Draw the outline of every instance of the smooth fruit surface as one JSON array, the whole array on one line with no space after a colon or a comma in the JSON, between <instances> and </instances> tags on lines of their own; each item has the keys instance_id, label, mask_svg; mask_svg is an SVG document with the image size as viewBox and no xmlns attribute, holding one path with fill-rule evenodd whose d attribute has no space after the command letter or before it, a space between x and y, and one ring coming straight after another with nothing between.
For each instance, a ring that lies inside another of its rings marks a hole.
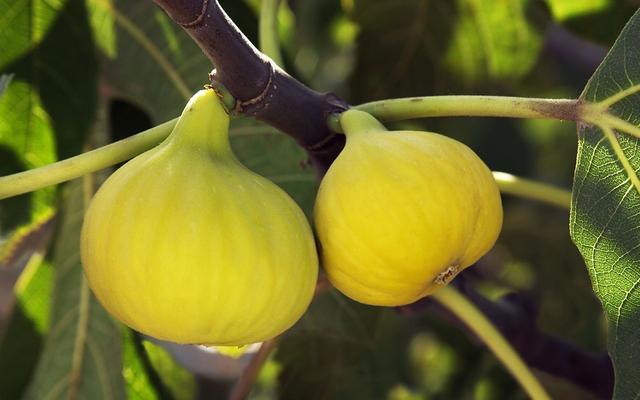
<instances>
[{"instance_id":1,"label":"smooth fruit surface","mask_svg":"<svg viewBox=\"0 0 640 400\"><path fill-rule=\"evenodd\" d=\"M431 293L449 282L457 273L475 262L494 245L502 226L502 209L499 191L490 171L478 156L462 143L435 133L411 131L388 131L370 115L356 110L349 110L342 115L341 122L347 136L346 146L327 172L321 183L315 206L315 223L321 247L322 263L332 283L347 296L366 304L394 306L411 303Z\"/></svg>"},{"instance_id":2,"label":"smooth fruit surface","mask_svg":"<svg viewBox=\"0 0 640 400\"><path fill-rule=\"evenodd\" d=\"M81 253L86 277L96 296L107 310L130 327L157 338L175 342L214 345L240 345L262 341L274 337L294 324L306 310L312 298L317 276L318 262L313 236L306 217L294 201L279 187L245 168L234 156L229 145L228 130L229 119L214 90L202 90L191 99L171 135L159 146L133 159L109 177L96 194L85 217L81 241Z\"/></svg>"}]
</instances>

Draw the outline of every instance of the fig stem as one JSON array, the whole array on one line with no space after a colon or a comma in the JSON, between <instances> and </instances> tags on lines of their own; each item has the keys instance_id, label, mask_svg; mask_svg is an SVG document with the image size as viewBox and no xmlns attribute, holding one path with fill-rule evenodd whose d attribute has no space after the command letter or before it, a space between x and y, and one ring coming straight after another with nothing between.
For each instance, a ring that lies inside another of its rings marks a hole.
<instances>
[{"instance_id":1,"label":"fig stem","mask_svg":"<svg viewBox=\"0 0 640 400\"><path fill-rule=\"evenodd\" d=\"M493 171L493 176L501 192L512 195L542 202L568 210L571 205L571 191L544 183L527 179L503 172Z\"/></svg>"},{"instance_id":2,"label":"fig stem","mask_svg":"<svg viewBox=\"0 0 640 400\"><path fill-rule=\"evenodd\" d=\"M551 399L543 387L521 358L505 338L477 307L456 289L451 286L446 286L435 292L432 297L455 315L471 329L495 355L505 367L520 384L527 394L534 400L547 400Z\"/></svg>"},{"instance_id":3,"label":"fig stem","mask_svg":"<svg viewBox=\"0 0 640 400\"><path fill-rule=\"evenodd\" d=\"M579 100L565 99L530 98L516 97L473 95L448 95L446 96L433 96L402 98L383 100L366 103L355 106L354 108L369 113L378 119L386 122L431 117L467 116L484 117L504 117L537 119L580 120L583 102ZM341 131L337 115L331 115L328 122L330 128L335 131Z\"/></svg>"},{"instance_id":4,"label":"fig stem","mask_svg":"<svg viewBox=\"0 0 640 400\"><path fill-rule=\"evenodd\" d=\"M284 66L281 55L278 31L278 12L280 8L281 0L262 0L260 12L259 27L259 44L260 50L279 66Z\"/></svg>"},{"instance_id":5,"label":"fig stem","mask_svg":"<svg viewBox=\"0 0 640 400\"><path fill-rule=\"evenodd\" d=\"M177 118L161 124L130 137L58 162L11 175L0 177L0 199L6 198L29 192L44 187L67 181L127 160L157 145L171 133L178 119Z\"/></svg>"},{"instance_id":6,"label":"fig stem","mask_svg":"<svg viewBox=\"0 0 640 400\"><path fill-rule=\"evenodd\" d=\"M369 132L374 132L387 131L386 127L383 125L369 113L355 109L350 109L340 115L340 123L344 133L348 136L359 134L365 134Z\"/></svg>"}]
</instances>

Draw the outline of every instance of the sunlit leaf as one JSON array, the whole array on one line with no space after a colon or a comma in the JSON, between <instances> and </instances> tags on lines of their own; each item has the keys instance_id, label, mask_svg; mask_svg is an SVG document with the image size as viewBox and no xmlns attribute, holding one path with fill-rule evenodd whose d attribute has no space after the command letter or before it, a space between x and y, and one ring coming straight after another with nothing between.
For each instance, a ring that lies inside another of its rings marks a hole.
<instances>
[{"instance_id":1,"label":"sunlit leaf","mask_svg":"<svg viewBox=\"0 0 640 400\"><path fill-rule=\"evenodd\" d=\"M28 83L15 78L0 99L0 158L2 162L0 166L0 175L6 175L26 169L38 167L56 161L55 137L50 116L44 109L38 92ZM52 213L55 193L54 188L47 188L31 193L0 201L0 238L5 235L6 245L14 246L15 242L11 240L10 232L15 234L17 239L24 236L44 218ZM3 260L9 257L9 251L0 246L0 255ZM23 232L15 231L23 227Z\"/></svg>"},{"instance_id":2,"label":"sunlit leaf","mask_svg":"<svg viewBox=\"0 0 640 400\"><path fill-rule=\"evenodd\" d=\"M88 132L95 117L98 75L96 53L89 25L87 11L83 0L66 0L66 5L59 13L47 35L38 47L7 67L6 71L15 75L14 80L28 82L39 99L41 106L49 117L49 122L54 135L58 158L66 158L81 152ZM43 118L35 107L24 118ZM17 105L12 102L7 107L13 107ZM22 133L21 140L28 140Z\"/></svg>"},{"instance_id":3,"label":"sunlit leaf","mask_svg":"<svg viewBox=\"0 0 640 400\"><path fill-rule=\"evenodd\" d=\"M86 17L83 0L69 0L64 2L65 7L61 8L43 40L20 59L5 67L14 78L0 99L0 157L3 161L0 165L0 175L6 175L41 166L80 152L85 135L94 116L97 75L94 51ZM41 227L52 214L56 190L51 187L31 193L4 200L0 204L0 240L4 240L6 246L0 249L0 264L6 263L8 257L22 257L20 250L29 250ZM35 11L45 6L43 2L29 2ZM63 3L55 0L46 4L53 5Z\"/></svg>"},{"instance_id":4,"label":"sunlit leaf","mask_svg":"<svg viewBox=\"0 0 640 400\"><path fill-rule=\"evenodd\" d=\"M588 14L596 13L609 7L615 1L609 0L573 0L569 1L565 0L546 0L551 10L553 16L555 20L560 21Z\"/></svg>"},{"instance_id":5,"label":"sunlit leaf","mask_svg":"<svg viewBox=\"0 0 640 400\"><path fill-rule=\"evenodd\" d=\"M107 57L112 58L116 57L116 40L114 14L112 10L112 0L85 0L89 16L90 25L93 32L93 36L98 47Z\"/></svg>"},{"instance_id":6,"label":"sunlit leaf","mask_svg":"<svg viewBox=\"0 0 640 400\"><path fill-rule=\"evenodd\" d=\"M0 0L0 69L37 45L47 33L58 14L65 4L67 0Z\"/></svg>"},{"instance_id":7,"label":"sunlit leaf","mask_svg":"<svg viewBox=\"0 0 640 400\"><path fill-rule=\"evenodd\" d=\"M640 376L637 369L640 364L640 348L637 344L640 325L640 184L637 175L640 170L640 140L627 134L588 124L579 124L579 143L571 215L571 235L587 264L595 293L600 299L608 317L609 327L608 347L614 362L616 378L614 399L631 399L640 397ZM633 126L640 125L640 94L633 89L640 87L640 53L638 45L640 36L640 12L634 15L622 32L608 55L589 82L582 95L583 100L596 102L618 95L621 99L611 106L611 112Z\"/></svg>"}]
</instances>

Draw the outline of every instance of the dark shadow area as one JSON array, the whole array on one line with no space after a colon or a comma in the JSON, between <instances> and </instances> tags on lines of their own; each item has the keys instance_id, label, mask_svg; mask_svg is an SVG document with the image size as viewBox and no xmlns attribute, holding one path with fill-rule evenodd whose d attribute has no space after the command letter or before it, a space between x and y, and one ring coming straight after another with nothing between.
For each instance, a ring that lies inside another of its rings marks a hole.
<instances>
[{"instance_id":1,"label":"dark shadow area","mask_svg":"<svg viewBox=\"0 0 640 400\"><path fill-rule=\"evenodd\" d=\"M135 134L152 127L152 121L148 114L140 107L121 99L115 99L110 102L108 109L109 132L111 141L118 141L129 137Z\"/></svg>"},{"instance_id":2,"label":"dark shadow area","mask_svg":"<svg viewBox=\"0 0 640 400\"><path fill-rule=\"evenodd\" d=\"M43 339L31 320L26 316L20 306L16 305L8 327L4 330L0 345L0 399L20 399L25 391L36 366L43 343Z\"/></svg>"},{"instance_id":3,"label":"dark shadow area","mask_svg":"<svg viewBox=\"0 0 640 400\"><path fill-rule=\"evenodd\" d=\"M31 216L32 196L31 192L6 199L0 200L0 225L4 231L10 231L29 221ZM0 144L0 176L4 176L24 171L26 167L17 156L13 150L6 146Z\"/></svg>"}]
</instances>

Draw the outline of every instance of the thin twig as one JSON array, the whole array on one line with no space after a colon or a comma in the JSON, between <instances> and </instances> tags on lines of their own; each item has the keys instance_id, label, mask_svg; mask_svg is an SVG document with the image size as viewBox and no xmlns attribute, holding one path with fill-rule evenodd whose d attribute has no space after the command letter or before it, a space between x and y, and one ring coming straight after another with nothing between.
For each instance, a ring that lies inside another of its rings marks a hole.
<instances>
[{"instance_id":1,"label":"thin twig","mask_svg":"<svg viewBox=\"0 0 640 400\"><path fill-rule=\"evenodd\" d=\"M280 338L278 337L265 341L250 362L238 380L229 397L230 400L243 400L247 398L256 380L259 373L273 351L276 348Z\"/></svg>"},{"instance_id":2,"label":"thin twig","mask_svg":"<svg viewBox=\"0 0 640 400\"><path fill-rule=\"evenodd\" d=\"M529 366L569 381L591 392L599 398L606 399L611 398L613 391L614 375L612 362L607 353L590 352L580 348L574 344L542 332L536 324L538 313L537 304L526 294L519 293L506 296L495 302L487 299L475 291L467 275L474 272L473 271L459 275L453 283L492 323L509 341ZM433 302L428 298L418 303L400 308L402 314L409 315L416 313Z\"/></svg>"}]
</instances>

